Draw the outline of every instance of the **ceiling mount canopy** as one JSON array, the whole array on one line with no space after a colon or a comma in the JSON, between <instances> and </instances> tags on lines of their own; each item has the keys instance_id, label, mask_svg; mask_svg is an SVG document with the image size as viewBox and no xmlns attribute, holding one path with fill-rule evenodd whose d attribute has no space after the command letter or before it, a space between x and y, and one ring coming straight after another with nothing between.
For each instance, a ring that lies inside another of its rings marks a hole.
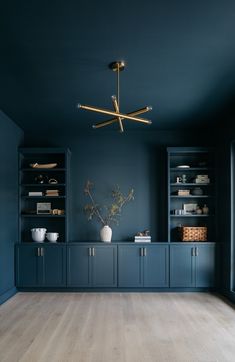
<instances>
[{"instance_id":1,"label":"ceiling mount canopy","mask_svg":"<svg viewBox=\"0 0 235 362\"><path fill-rule=\"evenodd\" d=\"M125 61L114 61L108 67L117 73L117 96L113 95L112 100L114 110L110 110L96 107L87 105L78 104L78 108L107 115L113 116L114 117L106 121L95 124L92 128L99 128L115 123L119 123L120 132L124 132L123 124L123 120L129 120L141 123L148 124L148 125L152 123L151 121L146 119L137 117L139 115L152 110L152 106L147 106L143 108L137 110L130 113L125 114L120 111L120 71L123 71L125 67Z\"/></svg>"}]
</instances>

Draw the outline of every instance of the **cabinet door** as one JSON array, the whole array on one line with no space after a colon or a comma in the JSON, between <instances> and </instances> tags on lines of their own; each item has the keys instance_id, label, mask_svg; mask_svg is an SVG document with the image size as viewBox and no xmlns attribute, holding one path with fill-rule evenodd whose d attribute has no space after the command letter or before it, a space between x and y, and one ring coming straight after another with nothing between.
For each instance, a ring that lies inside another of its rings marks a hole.
<instances>
[{"instance_id":1,"label":"cabinet door","mask_svg":"<svg viewBox=\"0 0 235 362\"><path fill-rule=\"evenodd\" d=\"M67 248L67 285L71 287L85 287L90 286L91 282L90 273L90 262L91 256L89 256L91 248L91 245L69 245Z\"/></svg>"},{"instance_id":2,"label":"cabinet door","mask_svg":"<svg viewBox=\"0 0 235 362\"><path fill-rule=\"evenodd\" d=\"M94 245L93 247L92 260L92 285L95 287L117 287L117 271L116 273L117 265L117 246L107 245L98 246Z\"/></svg>"},{"instance_id":3,"label":"cabinet door","mask_svg":"<svg viewBox=\"0 0 235 362\"><path fill-rule=\"evenodd\" d=\"M216 251L214 243L210 245L206 244L208 245L197 245L196 248L196 287L214 287L215 285L215 273L216 255Z\"/></svg>"},{"instance_id":4,"label":"cabinet door","mask_svg":"<svg viewBox=\"0 0 235 362\"><path fill-rule=\"evenodd\" d=\"M144 247L144 287L169 287L169 275L168 270L169 266L168 259L169 257L168 252L169 250L168 245L151 245Z\"/></svg>"},{"instance_id":5,"label":"cabinet door","mask_svg":"<svg viewBox=\"0 0 235 362\"><path fill-rule=\"evenodd\" d=\"M195 287L195 262L194 249L194 245L184 245L170 245L170 287Z\"/></svg>"},{"instance_id":6,"label":"cabinet door","mask_svg":"<svg viewBox=\"0 0 235 362\"><path fill-rule=\"evenodd\" d=\"M143 287L143 258L141 255L141 247L137 245L118 245L118 283L119 287Z\"/></svg>"},{"instance_id":7,"label":"cabinet door","mask_svg":"<svg viewBox=\"0 0 235 362\"><path fill-rule=\"evenodd\" d=\"M46 245L41 248L41 260L42 264L41 283L44 286L48 287L65 286L66 284L66 246L57 244L55 245Z\"/></svg>"},{"instance_id":8,"label":"cabinet door","mask_svg":"<svg viewBox=\"0 0 235 362\"><path fill-rule=\"evenodd\" d=\"M21 245L17 245L15 251L16 249L16 287L34 287L39 285L40 278L39 274L40 252L40 247L33 245Z\"/></svg>"}]
</instances>

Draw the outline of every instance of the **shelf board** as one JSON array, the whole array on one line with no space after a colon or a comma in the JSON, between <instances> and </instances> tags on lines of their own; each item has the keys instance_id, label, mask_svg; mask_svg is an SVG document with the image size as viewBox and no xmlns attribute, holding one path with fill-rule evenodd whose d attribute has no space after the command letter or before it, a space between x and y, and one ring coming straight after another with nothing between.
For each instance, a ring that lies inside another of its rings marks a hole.
<instances>
[{"instance_id":1,"label":"shelf board","mask_svg":"<svg viewBox=\"0 0 235 362\"><path fill-rule=\"evenodd\" d=\"M64 168L48 168L50 169L46 168L24 168L20 169L20 171L35 172L54 172L58 171L63 172L61 171L66 171L66 169Z\"/></svg>"},{"instance_id":2,"label":"shelf board","mask_svg":"<svg viewBox=\"0 0 235 362\"><path fill-rule=\"evenodd\" d=\"M170 244L186 244L190 245L194 243L203 244L215 244L218 242L212 241L197 241L199 240L193 241L185 241L177 240L179 241L173 240L175 241L169 241Z\"/></svg>"},{"instance_id":3,"label":"shelf board","mask_svg":"<svg viewBox=\"0 0 235 362\"><path fill-rule=\"evenodd\" d=\"M215 215L205 215L201 214L203 215L170 215L170 217L180 217L180 218L182 217L191 218L189 217L194 218L203 218L208 217L212 217Z\"/></svg>"},{"instance_id":4,"label":"shelf board","mask_svg":"<svg viewBox=\"0 0 235 362\"><path fill-rule=\"evenodd\" d=\"M49 184L50 183L45 184L44 182L44 184L30 183L21 183L20 186L31 187L55 187L53 188L60 186L65 186L65 183Z\"/></svg>"},{"instance_id":5,"label":"shelf board","mask_svg":"<svg viewBox=\"0 0 235 362\"><path fill-rule=\"evenodd\" d=\"M213 198L213 196L207 195L199 195L201 196L195 195L182 196L176 195L170 195L171 198L181 199L182 198L190 198L188 199L193 198Z\"/></svg>"},{"instance_id":6,"label":"shelf board","mask_svg":"<svg viewBox=\"0 0 235 362\"><path fill-rule=\"evenodd\" d=\"M170 170L173 171L183 172L187 171L185 172L192 171L202 171L200 170L204 171L203 170L207 171L212 170L214 169L210 167L196 167L184 168L174 167L170 167Z\"/></svg>"},{"instance_id":7,"label":"shelf board","mask_svg":"<svg viewBox=\"0 0 235 362\"><path fill-rule=\"evenodd\" d=\"M186 186L198 186L196 187L205 186L209 186L214 184L212 183L170 183L171 186L181 186L179 187Z\"/></svg>"},{"instance_id":8,"label":"shelf board","mask_svg":"<svg viewBox=\"0 0 235 362\"><path fill-rule=\"evenodd\" d=\"M43 218L41 217L46 218L65 218L66 215L55 215L39 214L21 214L21 217L30 218Z\"/></svg>"},{"instance_id":9,"label":"shelf board","mask_svg":"<svg viewBox=\"0 0 235 362\"><path fill-rule=\"evenodd\" d=\"M65 199L65 196L22 196L22 198L27 199Z\"/></svg>"}]
</instances>

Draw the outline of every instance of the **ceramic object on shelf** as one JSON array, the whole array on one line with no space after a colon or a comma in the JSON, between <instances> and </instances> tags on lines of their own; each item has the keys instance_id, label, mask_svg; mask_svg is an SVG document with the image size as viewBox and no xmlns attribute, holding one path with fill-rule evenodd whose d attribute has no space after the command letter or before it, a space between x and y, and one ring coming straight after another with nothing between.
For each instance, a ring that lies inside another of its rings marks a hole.
<instances>
[{"instance_id":1,"label":"ceramic object on shelf","mask_svg":"<svg viewBox=\"0 0 235 362\"><path fill-rule=\"evenodd\" d=\"M37 169L45 168L48 169L53 168L57 166L57 163L42 164L34 163L29 165L31 166L30 167Z\"/></svg>"},{"instance_id":2,"label":"ceramic object on shelf","mask_svg":"<svg viewBox=\"0 0 235 362\"><path fill-rule=\"evenodd\" d=\"M112 229L107 225L105 225L101 228L100 233L100 237L102 242L111 242L112 234Z\"/></svg>"},{"instance_id":3,"label":"ceramic object on shelf","mask_svg":"<svg viewBox=\"0 0 235 362\"><path fill-rule=\"evenodd\" d=\"M59 236L59 233L55 232L47 232L46 235L47 240L50 242L56 242Z\"/></svg>"},{"instance_id":4,"label":"ceramic object on shelf","mask_svg":"<svg viewBox=\"0 0 235 362\"><path fill-rule=\"evenodd\" d=\"M202 209L203 214L207 215L208 213L209 215L209 209L207 205L205 203Z\"/></svg>"},{"instance_id":5,"label":"ceramic object on shelf","mask_svg":"<svg viewBox=\"0 0 235 362\"><path fill-rule=\"evenodd\" d=\"M199 187L194 187L196 188L192 189L191 194L195 196L199 196L203 195L203 190Z\"/></svg>"},{"instance_id":6,"label":"ceramic object on shelf","mask_svg":"<svg viewBox=\"0 0 235 362\"><path fill-rule=\"evenodd\" d=\"M45 237L47 229L45 228L35 228L31 229L31 231L32 239L37 242L43 242L45 239Z\"/></svg>"},{"instance_id":7,"label":"ceramic object on shelf","mask_svg":"<svg viewBox=\"0 0 235 362\"><path fill-rule=\"evenodd\" d=\"M178 165L177 168L183 168L181 169L190 168L190 166L188 165Z\"/></svg>"},{"instance_id":8,"label":"ceramic object on shelf","mask_svg":"<svg viewBox=\"0 0 235 362\"><path fill-rule=\"evenodd\" d=\"M196 214L201 215L203 213L202 209L198 206L196 210Z\"/></svg>"}]
</instances>

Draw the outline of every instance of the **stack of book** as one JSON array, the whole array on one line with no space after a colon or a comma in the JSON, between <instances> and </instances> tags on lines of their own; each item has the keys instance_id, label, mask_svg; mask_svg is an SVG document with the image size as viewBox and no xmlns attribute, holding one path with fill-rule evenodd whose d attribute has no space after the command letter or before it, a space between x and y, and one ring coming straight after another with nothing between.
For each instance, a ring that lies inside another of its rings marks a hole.
<instances>
[{"instance_id":1,"label":"stack of book","mask_svg":"<svg viewBox=\"0 0 235 362\"><path fill-rule=\"evenodd\" d=\"M208 184L206 183L210 183L210 178L209 180L208 175L197 175L195 181L195 183L201 184L201 183L205 184L204 183Z\"/></svg>"},{"instance_id":2,"label":"stack of book","mask_svg":"<svg viewBox=\"0 0 235 362\"><path fill-rule=\"evenodd\" d=\"M135 240L133 241L138 242L142 242L140 243L147 242L151 242L151 236L135 236Z\"/></svg>"},{"instance_id":3,"label":"stack of book","mask_svg":"<svg viewBox=\"0 0 235 362\"><path fill-rule=\"evenodd\" d=\"M38 196L43 196L43 192L39 191L30 191L29 193L28 191L28 196L33 196L31 197Z\"/></svg>"},{"instance_id":4,"label":"stack of book","mask_svg":"<svg viewBox=\"0 0 235 362\"><path fill-rule=\"evenodd\" d=\"M53 196L59 196L59 190L57 189L55 190L46 190L46 194L45 195L50 197Z\"/></svg>"},{"instance_id":5,"label":"stack of book","mask_svg":"<svg viewBox=\"0 0 235 362\"><path fill-rule=\"evenodd\" d=\"M190 194L190 190L182 189L183 190L178 190L177 192L178 196L189 196Z\"/></svg>"}]
</instances>

